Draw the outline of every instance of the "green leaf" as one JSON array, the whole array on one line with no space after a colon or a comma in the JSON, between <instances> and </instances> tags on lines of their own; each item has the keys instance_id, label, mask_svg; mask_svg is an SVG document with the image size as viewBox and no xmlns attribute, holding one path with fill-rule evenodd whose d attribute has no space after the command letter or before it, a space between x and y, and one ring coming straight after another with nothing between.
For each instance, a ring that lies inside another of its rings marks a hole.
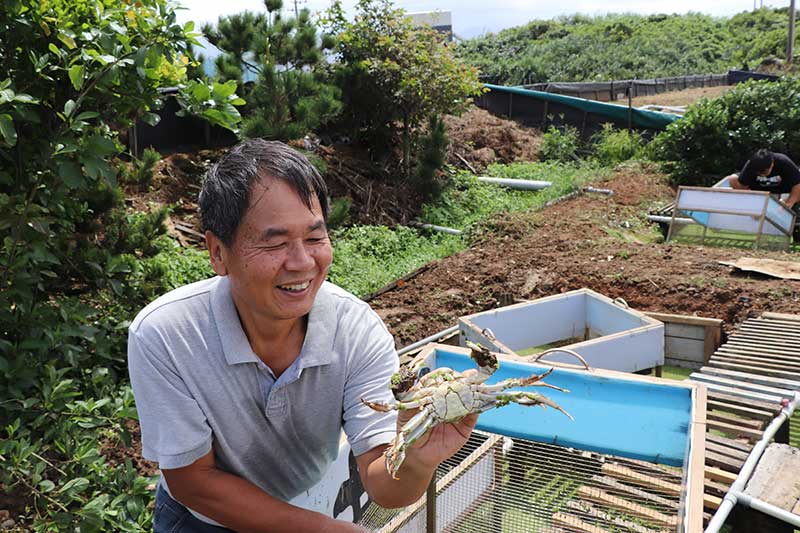
<instances>
[{"instance_id":1,"label":"green leaf","mask_svg":"<svg viewBox=\"0 0 800 533\"><path fill-rule=\"evenodd\" d=\"M59 33L57 37L63 43L71 50L76 48L76 45L74 39L70 36L64 33Z\"/></svg>"},{"instance_id":2,"label":"green leaf","mask_svg":"<svg viewBox=\"0 0 800 533\"><path fill-rule=\"evenodd\" d=\"M91 111L86 111L81 113L74 119L77 120L87 120L99 117L100 115L99 113Z\"/></svg>"},{"instance_id":3,"label":"green leaf","mask_svg":"<svg viewBox=\"0 0 800 533\"><path fill-rule=\"evenodd\" d=\"M156 126L160 122L161 118L158 114L150 112L146 112L141 116L142 121L151 126Z\"/></svg>"},{"instance_id":4,"label":"green leaf","mask_svg":"<svg viewBox=\"0 0 800 533\"><path fill-rule=\"evenodd\" d=\"M82 88L84 81L84 73L85 69L83 65L76 64L69 68L68 72L70 80L75 90L78 91Z\"/></svg>"},{"instance_id":5,"label":"green leaf","mask_svg":"<svg viewBox=\"0 0 800 533\"><path fill-rule=\"evenodd\" d=\"M75 494L79 493L85 489L89 486L89 480L85 478L79 477L70 480L59 489L59 493Z\"/></svg>"},{"instance_id":6,"label":"green leaf","mask_svg":"<svg viewBox=\"0 0 800 533\"><path fill-rule=\"evenodd\" d=\"M213 86L214 92L222 98L226 98L231 95L235 93L237 86L236 80L230 80L222 84L218 82L214 82Z\"/></svg>"},{"instance_id":7,"label":"green leaf","mask_svg":"<svg viewBox=\"0 0 800 533\"><path fill-rule=\"evenodd\" d=\"M15 129L11 115L7 114L0 114L0 134L2 134L3 140L10 146L16 145L17 139L17 133Z\"/></svg>"},{"instance_id":8,"label":"green leaf","mask_svg":"<svg viewBox=\"0 0 800 533\"><path fill-rule=\"evenodd\" d=\"M70 99L65 103L64 108L64 113L66 117L70 117L74 110L75 110L76 104L74 100Z\"/></svg>"},{"instance_id":9,"label":"green leaf","mask_svg":"<svg viewBox=\"0 0 800 533\"><path fill-rule=\"evenodd\" d=\"M59 164L58 172L59 176L63 182L68 188L73 189L80 187L84 180L83 174L79 165L72 161L64 161Z\"/></svg>"},{"instance_id":10,"label":"green leaf","mask_svg":"<svg viewBox=\"0 0 800 533\"><path fill-rule=\"evenodd\" d=\"M60 56L60 51L57 46L53 43L49 43L48 45L48 49L55 54L59 56Z\"/></svg>"},{"instance_id":11,"label":"green leaf","mask_svg":"<svg viewBox=\"0 0 800 533\"><path fill-rule=\"evenodd\" d=\"M55 485L52 481L48 480L44 480L39 483L39 487L41 491L47 493L47 492L51 492L55 487Z\"/></svg>"}]
</instances>

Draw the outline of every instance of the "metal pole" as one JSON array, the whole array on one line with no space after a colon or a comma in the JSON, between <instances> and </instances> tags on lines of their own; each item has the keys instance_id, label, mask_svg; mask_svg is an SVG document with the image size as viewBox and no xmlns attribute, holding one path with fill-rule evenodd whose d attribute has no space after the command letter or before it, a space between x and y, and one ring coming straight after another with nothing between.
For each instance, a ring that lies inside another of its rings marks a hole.
<instances>
[{"instance_id":1,"label":"metal pole","mask_svg":"<svg viewBox=\"0 0 800 533\"><path fill-rule=\"evenodd\" d=\"M788 39L787 48L787 64L791 65L793 61L794 36L795 26L795 0L790 0L789 21Z\"/></svg>"},{"instance_id":2,"label":"metal pole","mask_svg":"<svg viewBox=\"0 0 800 533\"><path fill-rule=\"evenodd\" d=\"M436 473L435 470L426 493L426 533L436 533Z\"/></svg>"}]
</instances>

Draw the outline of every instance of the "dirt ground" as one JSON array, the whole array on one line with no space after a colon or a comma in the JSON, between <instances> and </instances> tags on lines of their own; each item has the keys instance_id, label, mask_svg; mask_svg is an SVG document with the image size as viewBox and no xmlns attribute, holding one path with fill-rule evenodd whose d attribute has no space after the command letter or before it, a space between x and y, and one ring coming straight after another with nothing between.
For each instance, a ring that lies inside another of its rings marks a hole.
<instances>
[{"instance_id":1,"label":"dirt ground","mask_svg":"<svg viewBox=\"0 0 800 533\"><path fill-rule=\"evenodd\" d=\"M685 89L680 91L675 91L654 95L637 97L632 100L633 107L640 107L645 105L684 106L691 104L702 98L706 98L713 99L723 94L734 86L728 85L723 86Z\"/></svg>"},{"instance_id":2,"label":"dirt ground","mask_svg":"<svg viewBox=\"0 0 800 533\"><path fill-rule=\"evenodd\" d=\"M613 197L585 194L537 212L497 216L493 222L494 232L485 236L481 243L459 254L443 259L421 274L370 302L387 324L401 347L456 324L458 317L522 300L532 299L586 287L612 298L622 297L632 307L639 310L693 315L723 319L728 331L748 317L767 311L800 313L800 282L780 280L754 274L742 274L718 263L744 256L796 260L791 254L647 242L653 235L643 220L649 206L670 200L675 196L660 174L648 168L630 167L618 171L608 180L597 185L615 191Z\"/></svg>"}]
</instances>

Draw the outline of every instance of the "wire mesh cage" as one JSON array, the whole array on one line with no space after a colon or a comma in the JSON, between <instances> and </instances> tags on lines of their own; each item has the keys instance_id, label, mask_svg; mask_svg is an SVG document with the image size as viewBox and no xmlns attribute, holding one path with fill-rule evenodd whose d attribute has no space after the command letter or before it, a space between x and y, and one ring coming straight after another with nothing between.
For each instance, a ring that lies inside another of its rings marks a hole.
<instances>
[{"instance_id":1,"label":"wire mesh cage","mask_svg":"<svg viewBox=\"0 0 800 533\"><path fill-rule=\"evenodd\" d=\"M505 533L624 532L647 533L684 531L681 517L684 507L686 473L684 468L664 466L560 446L476 431L462 450L440 466L436 477L435 530L456 533ZM371 530L381 532L423 533L427 531L427 505L424 497L415 504L402 510L385 509L373 503L367 509L360 523Z\"/></svg>"}]
</instances>

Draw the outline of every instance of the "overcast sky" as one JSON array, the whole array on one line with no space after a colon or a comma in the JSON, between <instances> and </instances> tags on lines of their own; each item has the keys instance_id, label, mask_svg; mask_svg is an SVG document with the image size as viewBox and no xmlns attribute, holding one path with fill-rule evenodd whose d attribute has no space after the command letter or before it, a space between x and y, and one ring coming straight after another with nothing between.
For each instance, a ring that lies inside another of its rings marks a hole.
<instances>
[{"instance_id":1,"label":"overcast sky","mask_svg":"<svg viewBox=\"0 0 800 533\"><path fill-rule=\"evenodd\" d=\"M437 10L451 10L454 33L460 37L467 38L523 24L532 19L547 19L562 15L577 13L592 15L627 12L644 14L661 13L684 13L692 11L715 15L730 15L753 8L753 0L706 0L702 2L695 0L606 0L602 2L587 0L565 0L555 1L529 0L497 0L493 2L485 0L396 0L394 5L410 12ZM220 15L231 14L246 10L264 11L262 0L225 0L220 2L205 0L181 0L177 2L187 9L178 11L180 21L194 20L199 26L204 22L215 22ZM300 8L306 7L313 12L325 10L330 4L330 0L297 0ZM789 6L789 0L756 0L759 5L774 7ZM343 5L351 12L356 0L344 0ZM284 0L284 7L291 10L294 6L294 0Z\"/></svg>"}]
</instances>

